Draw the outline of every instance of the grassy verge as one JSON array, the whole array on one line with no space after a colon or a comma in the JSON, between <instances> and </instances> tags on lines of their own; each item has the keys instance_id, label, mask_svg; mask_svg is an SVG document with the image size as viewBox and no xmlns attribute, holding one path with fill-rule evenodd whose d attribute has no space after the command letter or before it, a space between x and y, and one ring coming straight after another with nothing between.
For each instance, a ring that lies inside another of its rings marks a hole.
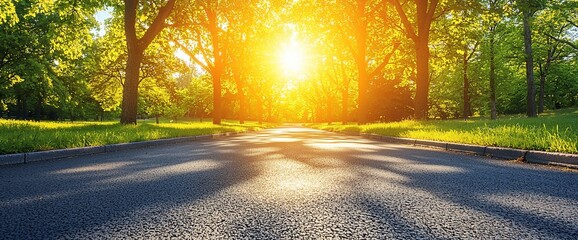
<instances>
[{"instance_id":1,"label":"grassy verge","mask_svg":"<svg viewBox=\"0 0 578 240\"><path fill-rule=\"evenodd\" d=\"M124 126L116 122L77 122L73 123L63 122L38 122L0 119L0 154L4 154L47 150L91 146L98 146L110 144L133 142L166 138L201 135L228 132L239 132L249 130L257 130L271 126L266 124L262 125L252 122L247 123L242 125L234 122L224 121L223 125L214 125L209 122L183 122L173 123L166 121L159 124L154 124L154 121L143 121L135 126Z\"/></svg>"},{"instance_id":2,"label":"grassy verge","mask_svg":"<svg viewBox=\"0 0 578 240\"><path fill-rule=\"evenodd\" d=\"M379 134L389 136L423 139L490 146L494 146L568 153L578 153L578 108L548 112L537 118L528 118L521 116L506 116L494 121L487 119L453 120L407 121L388 123L378 123L359 126L355 124L346 125L336 124L309 124L310 127L327 130L348 131Z\"/></svg>"}]
</instances>

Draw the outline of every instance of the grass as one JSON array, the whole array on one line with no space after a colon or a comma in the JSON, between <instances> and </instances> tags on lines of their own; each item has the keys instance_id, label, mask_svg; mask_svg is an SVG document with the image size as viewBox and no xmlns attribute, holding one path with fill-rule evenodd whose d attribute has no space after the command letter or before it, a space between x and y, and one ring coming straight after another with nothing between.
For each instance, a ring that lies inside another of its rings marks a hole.
<instances>
[{"instance_id":1,"label":"grass","mask_svg":"<svg viewBox=\"0 0 578 240\"><path fill-rule=\"evenodd\" d=\"M411 120L389 123L378 123L359 126L355 124L344 125L338 124L312 124L308 126L320 129L338 131L349 131L367 133L373 133L388 136L412 138L490 146L494 146L533 150L568 153L578 153L578 107L547 112L536 118L527 118L521 115L511 116L504 116L494 121L482 118L463 120L444 120L416 121Z\"/></svg>"},{"instance_id":2,"label":"grass","mask_svg":"<svg viewBox=\"0 0 578 240\"><path fill-rule=\"evenodd\" d=\"M157 125L152 121L140 121L138 125L130 126L124 126L116 122L40 122L0 119L0 154L18 153L36 151L102 145L142 141L166 138L201 135L228 132L239 132L247 130L256 130L271 126L266 124L260 125L254 122L250 122L242 125L231 121L226 121L221 125L214 125L210 122L184 122L172 123L168 121L164 121Z\"/></svg>"}]
</instances>

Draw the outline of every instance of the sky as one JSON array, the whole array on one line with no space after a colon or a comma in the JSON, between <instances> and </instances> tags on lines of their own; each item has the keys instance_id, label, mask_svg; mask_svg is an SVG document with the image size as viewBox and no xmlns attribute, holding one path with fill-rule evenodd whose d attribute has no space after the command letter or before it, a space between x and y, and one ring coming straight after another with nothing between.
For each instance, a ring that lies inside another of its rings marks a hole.
<instances>
[{"instance_id":1,"label":"sky","mask_svg":"<svg viewBox=\"0 0 578 240\"><path fill-rule=\"evenodd\" d=\"M106 9L96 12L94 16L98 22L99 26L99 28L94 31L98 36L103 36L105 33L105 29L104 24L106 20L112 17L111 12L112 9L108 8L104 8Z\"/></svg>"}]
</instances>

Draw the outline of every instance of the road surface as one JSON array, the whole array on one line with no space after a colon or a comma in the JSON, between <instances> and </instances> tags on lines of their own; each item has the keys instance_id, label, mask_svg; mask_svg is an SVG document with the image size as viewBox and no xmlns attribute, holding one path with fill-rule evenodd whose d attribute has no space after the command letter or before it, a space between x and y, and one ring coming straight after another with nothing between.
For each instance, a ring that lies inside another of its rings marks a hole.
<instances>
[{"instance_id":1,"label":"road surface","mask_svg":"<svg viewBox=\"0 0 578 240\"><path fill-rule=\"evenodd\" d=\"M283 127L221 139L187 143L20 165L0 167L0 239L193 238L197 239L218 238L342 238L451 239L458 238L481 239L578 239L578 174L540 166L500 161L431 149L391 144L298 127Z\"/></svg>"}]
</instances>

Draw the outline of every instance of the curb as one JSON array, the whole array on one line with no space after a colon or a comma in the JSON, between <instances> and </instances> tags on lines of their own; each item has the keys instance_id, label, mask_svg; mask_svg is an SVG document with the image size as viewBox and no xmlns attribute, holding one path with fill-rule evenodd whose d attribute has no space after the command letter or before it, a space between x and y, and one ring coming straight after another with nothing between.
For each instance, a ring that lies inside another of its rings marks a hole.
<instances>
[{"instance_id":1,"label":"curb","mask_svg":"<svg viewBox=\"0 0 578 240\"><path fill-rule=\"evenodd\" d=\"M465 144L451 143L447 143L447 150L450 150L460 152L470 153L478 155L485 156L486 149L487 147L486 146L482 146Z\"/></svg>"},{"instance_id":2,"label":"curb","mask_svg":"<svg viewBox=\"0 0 578 240\"><path fill-rule=\"evenodd\" d=\"M87 147L67 149L63 149L35 152L25 153L25 159L24 163L41 161L53 159L73 157L74 156L79 156L95 154L102 153L106 152L106 146L97 146L95 147Z\"/></svg>"},{"instance_id":3,"label":"curb","mask_svg":"<svg viewBox=\"0 0 578 240\"><path fill-rule=\"evenodd\" d=\"M142 148L187 142L207 140L216 139L220 139L227 136L235 136L240 134L255 131L245 131L241 132L228 132L224 133L203 135L184 137L161 139L137 142L112 144L101 146L96 146L76 148L60 149L44 151L12 154L0 155L0 166L20 164L25 164L25 163L59 159L74 157L120 151L134 149Z\"/></svg>"},{"instance_id":4,"label":"curb","mask_svg":"<svg viewBox=\"0 0 578 240\"><path fill-rule=\"evenodd\" d=\"M25 163L26 158L26 154L22 153L18 153L16 154L0 155L0 165L9 165L14 164Z\"/></svg>"},{"instance_id":5,"label":"curb","mask_svg":"<svg viewBox=\"0 0 578 240\"><path fill-rule=\"evenodd\" d=\"M485 155L489 156L490 157L502 159L523 159L525 158L528 151L526 150L515 149L498 147L488 147L487 146Z\"/></svg>"},{"instance_id":6,"label":"curb","mask_svg":"<svg viewBox=\"0 0 578 240\"><path fill-rule=\"evenodd\" d=\"M538 151L528 151L525 157L526 161L534 163L544 164L557 165L578 165L578 155L574 154L554 153Z\"/></svg>"},{"instance_id":7,"label":"curb","mask_svg":"<svg viewBox=\"0 0 578 240\"><path fill-rule=\"evenodd\" d=\"M404 144L409 145L429 147L441 149L449 151L461 152L505 160L515 160L522 159L527 162L532 163L565 167L574 169L578 169L578 154L572 154L538 151L517 149L500 147L474 145L426 140L385 136L375 134L344 131L332 131L343 134L354 136L360 136L364 138L391 143Z\"/></svg>"},{"instance_id":8,"label":"curb","mask_svg":"<svg viewBox=\"0 0 578 240\"><path fill-rule=\"evenodd\" d=\"M448 143L444 142L435 141L425 140L420 140L416 139L414 145L425 146L441 148L447 150L448 150Z\"/></svg>"},{"instance_id":9,"label":"curb","mask_svg":"<svg viewBox=\"0 0 578 240\"><path fill-rule=\"evenodd\" d=\"M417 142L416 141L415 139L404 138L400 138L387 136L383 136L381 139L382 141L386 141L386 142L404 144L413 145Z\"/></svg>"}]
</instances>

